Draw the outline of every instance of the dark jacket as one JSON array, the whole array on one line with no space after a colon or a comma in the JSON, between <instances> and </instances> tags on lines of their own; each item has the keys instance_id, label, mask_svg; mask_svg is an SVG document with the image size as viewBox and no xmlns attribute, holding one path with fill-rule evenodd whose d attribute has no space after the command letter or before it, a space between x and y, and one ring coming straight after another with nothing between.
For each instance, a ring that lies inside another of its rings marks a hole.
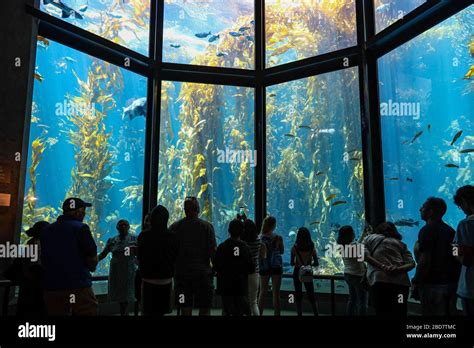
<instances>
[{"instance_id":1,"label":"dark jacket","mask_svg":"<svg viewBox=\"0 0 474 348\"><path fill-rule=\"evenodd\" d=\"M255 272L255 265L252 259L249 247L245 242L229 238L218 246L214 262L214 266L217 276L217 294L224 296L246 296L248 292L248 275Z\"/></svg>"},{"instance_id":2,"label":"dark jacket","mask_svg":"<svg viewBox=\"0 0 474 348\"><path fill-rule=\"evenodd\" d=\"M141 277L147 279L166 279L174 277L175 270L176 258L177 258L179 245L175 235L168 230L163 231L155 229L151 229L142 232L138 237L138 258Z\"/></svg>"},{"instance_id":3,"label":"dark jacket","mask_svg":"<svg viewBox=\"0 0 474 348\"><path fill-rule=\"evenodd\" d=\"M64 215L58 218L56 222L44 229L40 236L41 248L41 259L43 271L43 287L47 290L65 290L91 287L92 283L90 270L85 259L89 257L97 255L97 247L88 225Z\"/></svg>"}]
</instances>

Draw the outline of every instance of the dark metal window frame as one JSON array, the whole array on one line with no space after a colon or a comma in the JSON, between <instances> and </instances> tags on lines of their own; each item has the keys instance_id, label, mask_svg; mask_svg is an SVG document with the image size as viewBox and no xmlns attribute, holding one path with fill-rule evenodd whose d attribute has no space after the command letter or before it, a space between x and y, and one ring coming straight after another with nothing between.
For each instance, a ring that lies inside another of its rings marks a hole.
<instances>
[{"instance_id":1,"label":"dark metal window frame","mask_svg":"<svg viewBox=\"0 0 474 348\"><path fill-rule=\"evenodd\" d=\"M87 54L119 66L148 78L147 92L149 103L146 127L145 166L144 178L143 209L144 214L157 204L159 156L161 81L173 81L203 83L249 87L255 89L255 145L257 152L257 166L255 172L255 218L258 226L266 215L266 112L265 88L269 86L347 68L343 63L349 59L349 67L358 67L363 151L366 220L373 225L385 220L385 208L381 129L379 105L377 59L472 4L474 0L429 0L379 33L375 34L375 20L373 0L355 0L357 45L352 47L265 69L265 0L255 0L255 70L246 70L167 63L162 61L164 12L164 0L150 0L150 18L149 57L133 51L27 5L26 11L39 21L38 34ZM125 58L131 63L124 67Z\"/></svg>"}]
</instances>

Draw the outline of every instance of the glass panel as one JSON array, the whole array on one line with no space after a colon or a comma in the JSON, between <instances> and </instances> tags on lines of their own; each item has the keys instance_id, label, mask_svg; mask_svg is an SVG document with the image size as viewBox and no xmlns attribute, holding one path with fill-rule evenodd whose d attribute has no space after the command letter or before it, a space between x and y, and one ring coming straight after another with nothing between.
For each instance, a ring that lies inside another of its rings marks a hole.
<instances>
[{"instance_id":1,"label":"glass panel","mask_svg":"<svg viewBox=\"0 0 474 348\"><path fill-rule=\"evenodd\" d=\"M254 69L254 0L165 0L163 59L166 62L220 67L250 69Z\"/></svg>"},{"instance_id":2,"label":"glass panel","mask_svg":"<svg viewBox=\"0 0 474 348\"><path fill-rule=\"evenodd\" d=\"M378 33L398 20L401 19L407 14L426 2L426 0L374 0L375 15L376 33Z\"/></svg>"},{"instance_id":3,"label":"glass panel","mask_svg":"<svg viewBox=\"0 0 474 348\"><path fill-rule=\"evenodd\" d=\"M87 221L100 250L108 239L117 234L115 226L119 219L127 219L131 226L131 232L136 233L140 231L142 211L142 189L144 165L146 94L147 80L140 76L51 41L40 38L39 42L47 48L38 47L37 53L32 115L29 139L28 165L23 216L23 231L39 220L54 221L61 212L62 201L69 196L79 197L93 204L93 208L87 208ZM100 262L98 272L104 275L109 262Z\"/></svg>"},{"instance_id":4,"label":"glass panel","mask_svg":"<svg viewBox=\"0 0 474 348\"><path fill-rule=\"evenodd\" d=\"M183 204L185 196L197 196L200 202L202 217L214 225L218 243L223 242L228 236L227 230L229 222L236 217L239 207L244 206L250 218L254 220L254 168L256 164L256 154L254 150L254 90L249 88L202 84L170 82L164 81L162 87L162 94L159 167L158 202L170 210L170 223L183 217Z\"/></svg>"},{"instance_id":5,"label":"glass panel","mask_svg":"<svg viewBox=\"0 0 474 348\"><path fill-rule=\"evenodd\" d=\"M364 207L363 174L359 100L358 68L351 68L269 87L267 92L267 210L269 215L274 215L277 219L277 233L282 235L285 244L284 267L286 272L290 272L290 250L294 243L298 228L303 226L309 228L319 255L322 274L342 273L342 259L326 256L326 251L333 246L338 228L348 224L352 225L357 235L362 232L365 216Z\"/></svg>"},{"instance_id":6,"label":"glass panel","mask_svg":"<svg viewBox=\"0 0 474 348\"><path fill-rule=\"evenodd\" d=\"M150 0L102 0L98 1L82 0L42 0L40 7L42 11L66 21L116 43L136 51L148 57L149 35L150 9Z\"/></svg>"},{"instance_id":7,"label":"glass panel","mask_svg":"<svg viewBox=\"0 0 474 348\"><path fill-rule=\"evenodd\" d=\"M472 183L474 174L474 99L472 95L474 91L474 82L470 76L474 74L474 43L472 35L474 31L474 5L463 11L381 58L379 64L384 166L387 219L396 223L409 248L413 247L418 235L418 231L424 224L420 217L419 208L428 197L437 196L444 199L448 205L448 211L443 220L455 228L463 216L462 212L453 204L453 196L458 187Z\"/></svg>"},{"instance_id":8,"label":"glass panel","mask_svg":"<svg viewBox=\"0 0 474 348\"><path fill-rule=\"evenodd\" d=\"M353 0L267 0L265 4L266 38L266 66L270 67L346 48L357 44L355 4Z\"/></svg>"}]
</instances>

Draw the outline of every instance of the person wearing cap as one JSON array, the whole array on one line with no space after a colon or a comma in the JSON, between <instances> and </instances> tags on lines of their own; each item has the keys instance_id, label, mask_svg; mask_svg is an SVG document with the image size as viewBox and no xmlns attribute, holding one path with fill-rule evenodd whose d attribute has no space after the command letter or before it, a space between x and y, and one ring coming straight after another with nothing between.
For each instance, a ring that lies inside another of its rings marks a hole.
<instances>
[{"instance_id":1,"label":"person wearing cap","mask_svg":"<svg viewBox=\"0 0 474 348\"><path fill-rule=\"evenodd\" d=\"M40 236L41 246L41 258L43 269L43 280L44 298L49 315L97 315L98 303L92 289L91 272L95 271L98 261L96 244L92 236L89 226L83 222L86 214L86 208L93 205L78 198L67 198L62 205L63 215L59 216L56 222L44 229Z\"/></svg>"},{"instance_id":2,"label":"person wearing cap","mask_svg":"<svg viewBox=\"0 0 474 348\"><path fill-rule=\"evenodd\" d=\"M168 228L169 213L165 207L159 205L153 209L150 215L150 227L142 232L138 238L138 257L142 280L142 308L144 316L161 316L171 313L171 300L172 282L178 250L178 244L175 235L170 232Z\"/></svg>"},{"instance_id":3,"label":"person wearing cap","mask_svg":"<svg viewBox=\"0 0 474 348\"><path fill-rule=\"evenodd\" d=\"M196 197L186 197L184 204L184 209L186 217L176 222L170 226L170 230L175 233L179 244L179 251L176 264L175 289L176 304L182 309L182 315L187 316L192 315L192 311L193 307L199 308L199 315L205 316L210 315L210 308L212 307L213 293L213 271L211 265L217 249L215 234L212 224L199 218L200 209L198 201Z\"/></svg>"},{"instance_id":4,"label":"person wearing cap","mask_svg":"<svg viewBox=\"0 0 474 348\"><path fill-rule=\"evenodd\" d=\"M107 240L105 248L99 255L99 262L106 258L109 253L113 253L110 263L110 268L108 280L108 297L109 301L119 303L121 316L128 316L128 304L133 303L135 299L134 286L136 268L136 259L135 252L137 240L137 236L129 234L130 226L128 220L119 220L116 226L118 235Z\"/></svg>"}]
</instances>

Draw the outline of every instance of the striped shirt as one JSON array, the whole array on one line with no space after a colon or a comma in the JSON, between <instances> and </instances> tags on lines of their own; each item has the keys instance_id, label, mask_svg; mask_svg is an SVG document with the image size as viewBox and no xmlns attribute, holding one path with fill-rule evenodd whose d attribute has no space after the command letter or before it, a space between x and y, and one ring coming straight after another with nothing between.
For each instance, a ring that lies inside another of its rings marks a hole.
<instances>
[{"instance_id":1,"label":"striped shirt","mask_svg":"<svg viewBox=\"0 0 474 348\"><path fill-rule=\"evenodd\" d=\"M249 247L252 260L254 262L255 266L255 273L258 273L259 271L259 259L261 243L260 237L258 237L255 241L251 242L247 242L247 244Z\"/></svg>"}]
</instances>

